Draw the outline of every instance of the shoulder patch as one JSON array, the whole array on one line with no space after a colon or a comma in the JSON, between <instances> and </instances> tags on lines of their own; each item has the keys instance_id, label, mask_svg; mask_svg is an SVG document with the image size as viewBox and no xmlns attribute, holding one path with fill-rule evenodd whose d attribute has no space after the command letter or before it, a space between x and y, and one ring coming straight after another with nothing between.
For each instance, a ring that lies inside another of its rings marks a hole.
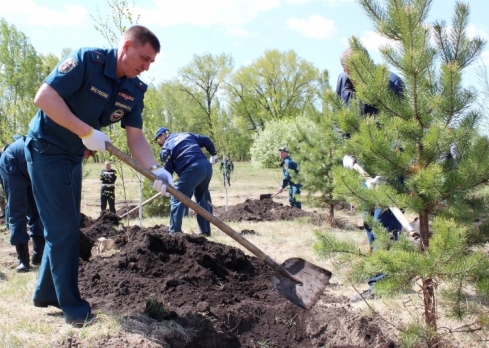
<instances>
[{"instance_id":1,"label":"shoulder patch","mask_svg":"<svg viewBox=\"0 0 489 348\"><path fill-rule=\"evenodd\" d=\"M105 54L102 53L97 51L93 51L91 52L92 56L92 61L99 64L103 64L104 65L106 61L106 57Z\"/></svg>"},{"instance_id":2,"label":"shoulder patch","mask_svg":"<svg viewBox=\"0 0 489 348\"><path fill-rule=\"evenodd\" d=\"M133 79L133 81L134 85L144 92L147 90L148 86L138 78L137 77Z\"/></svg>"},{"instance_id":3,"label":"shoulder patch","mask_svg":"<svg viewBox=\"0 0 489 348\"><path fill-rule=\"evenodd\" d=\"M75 68L78 64L78 62L72 57L67 57L58 67L58 72L64 74L68 73Z\"/></svg>"}]
</instances>

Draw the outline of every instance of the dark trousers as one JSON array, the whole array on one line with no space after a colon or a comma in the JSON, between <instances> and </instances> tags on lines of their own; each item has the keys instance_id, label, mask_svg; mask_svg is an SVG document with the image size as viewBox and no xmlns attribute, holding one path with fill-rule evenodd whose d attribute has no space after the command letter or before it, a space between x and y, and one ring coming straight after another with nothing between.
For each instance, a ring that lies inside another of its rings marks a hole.
<instances>
[{"instance_id":1,"label":"dark trousers","mask_svg":"<svg viewBox=\"0 0 489 348\"><path fill-rule=\"evenodd\" d=\"M175 188L190 198L194 195L197 204L208 211L210 211L208 203L208 191L209 185L212 175L212 167L207 159L201 159L189 165L180 176ZM171 199L170 233L181 232L182 218L183 218L185 205L172 196ZM204 218L197 214L197 222L202 233L210 233L210 223Z\"/></svg>"},{"instance_id":2,"label":"dark trousers","mask_svg":"<svg viewBox=\"0 0 489 348\"><path fill-rule=\"evenodd\" d=\"M21 172L17 165L17 160L10 158L11 154L7 153L2 155L2 164L0 167L0 173L8 201L6 206L5 213L6 223L10 232L10 243L14 245L26 244L29 240L29 236L43 237L44 233L44 228L42 224L34 198L30 178L24 176ZM29 235L27 231L27 226L29 229Z\"/></svg>"},{"instance_id":3,"label":"dark trousers","mask_svg":"<svg viewBox=\"0 0 489 348\"><path fill-rule=\"evenodd\" d=\"M78 282L79 253L80 245L80 208L81 198L82 164L83 157L60 152L58 150L39 140L32 140L26 148L26 158L31 179L35 199L44 228L45 246L42 262L39 271L37 283L33 298L40 301L58 302L66 319L71 320L87 317L91 312L90 304L82 299L79 291Z\"/></svg>"},{"instance_id":4,"label":"dark trousers","mask_svg":"<svg viewBox=\"0 0 489 348\"><path fill-rule=\"evenodd\" d=\"M110 212L115 214L116 213L115 206L115 187L103 187L102 185L101 194L101 212L105 211L108 203Z\"/></svg>"}]
</instances>

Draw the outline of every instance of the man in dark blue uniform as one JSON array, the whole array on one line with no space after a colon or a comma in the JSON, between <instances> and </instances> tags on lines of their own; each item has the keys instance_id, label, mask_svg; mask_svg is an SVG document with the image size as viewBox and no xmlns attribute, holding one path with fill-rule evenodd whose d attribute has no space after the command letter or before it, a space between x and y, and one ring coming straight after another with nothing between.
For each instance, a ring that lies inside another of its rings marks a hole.
<instances>
[{"instance_id":1,"label":"man in dark blue uniform","mask_svg":"<svg viewBox=\"0 0 489 348\"><path fill-rule=\"evenodd\" d=\"M343 72L338 76L337 83L336 93L342 100L346 105L350 105L350 101L355 97L355 90L353 82L349 79L348 72L347 61L351 56L354 51L350 48L341 54L340 61L343 68ZM402 96L403 86L402 81L399 76L391 72L389 76L389 80L388 85L391 90L398 96ZM379 110L375 106L371 105L361 102L361 109L360 111L362 116L366 116L367 114L374 115L378 114Z\"/></svg>"},{"instance_id":2,"label":"man in dark blue uniform","mask_svg":"<svg viewBox=\"0 0 489 348\"><path fill-rule=\"evenodd\" d=\"M105 211L108 203L109 207L109 211L114 214L116 213L115 204L115 184L117 177L117 171L111 168L111 163L108 159L105 163L105 168L101 171L100 176L101 184L101 215Z\"/></svg>"},{"instance_id":3,"label":"man in dark blue uniform","mask_svg":"<svg viewBox=\"0 0 489 348\"><path fill-rule=\"evenodd\" d=\"M368 214L375 220L379 221L386 230L391 233L394 239L397 240L399 233L402 229L402 225L396 218L390 209L386 208L378 207L369 212L364 212L364 229L366 233L369 244L372 245L376 238L371 226L366 222ZM340 56L340 61L344 71L338 76L336 93L346 105L350 105L351 100L355 97L355 90L354 85L348 76L347 60L351 57L353 51L350 47ZM384 277L384 273L368 280L369 289L360 295L353 296L351 299L352 303L365 299L369 299L373 298L373 285ZM391 91L401 98L403 87L402 80L395 73L390 73L388 85ZM379 110L375 106L361 102L360 105L361 108L360 113L363 117L369 115L374 116L378 114ZM399 178L401 185L404 178Z\"/></svg>"},{"instance_id":4,"label":"man in dark blue uniform","mask_svg":"<svg viewBox=\"0 0 489 348\"><path fill-rule=\"evenodd\" d=\"M144 26L133 26L124 33L116 49L81 48L73 51L63 59L45 80L35 96L34 102L40 108L30 123L26 142L26 157L35 198L44 227L45 249L33 298L35 307L45 307L49 305L61 308L66 322L78 327L92 322L93 317L89 303L82 299L78 287L80 202L81 198L82 160L87 150L105 152L105 143L111 139L98 129L119 122L126 131L128 148L138 162L150 169L162 180L155 180L152 187L163 194L167 194L165 183L172 184L172 176L157 163L142 130L143 99L147 86L136 77L150 68L160 50L160 44L156 36Z\"/></svg>"},{"instance_id":5,"label":"man in dark blue uniform","mask_svg":"<svg viewBox=\"0 0 489 348\"><path fill-rule=\"evenodd\" d=\"M178 133L170 134L167 128L161 126L155 134L154 140L162 147L160 154L160 158L166 169L169 173L176 173L179 177L175 187L182 193L190 198L194 195L197 204L206 210L211 212L208 202L210 197L208 191L213 172L211 165L217 164L218 158L214 144L209 137L202 135L190 133ZM173 197L171 197L171 210L169 230L170 234L182 232L181 228L183 215L185 210L185 205ZM197 215L197 220L201 234L207 236L211 236L210 223L199 215ZM209 162L201 149L203 147L212 155Z\"/></svg>"},{"instance_id":6,"label":"man in dark blue uniform","mask_svg":"<svg viewBox=\"0 0 489 348\"><path fill-rule=\"evenodd\" d=\"M282 193L287 186L289 186L289 202L291 206L301 209L301 202L297 201L295 196L301 194L301 184L296 183L292 182L291 177L289 171L294 171L295 175L299 173L297 163L293 161L289 154L289 153L285 146L284 146L280 148L279 147L280 157L282 161L281 165L283 172L283 181L276 194Z\"/></svg>"},{"instance_id":7,"label":"man in dark blue uniform","mask_svg":"<svg viewBox=\"0 0 489 348\"><path fill-rule=\"evenodd\" d=\"M30 269L28 241L31 236L33 245L32 263L36 265L41 263L45 243L44 240L43 227L33 195L31 181L28 173L25 155L25 149L24 138L22 137L9 146L4 152L0 158L0 174L7 199L6 212L7 223L10 233L10 243L15 246L19 262L16 268L16 272L26 272ZM29 227L29 234L27 233L27 226Z\"/></svg>"},{"instance_id":8,"label":"man in dark blue uniform","mask_svg":"<svg viewBox=\"0 0 489 348\"><path fill-rule=\"evenodd\" d=\"M349 79L348 74L347 60L351 57L353 51L350 47L340 56L340 61L344 71L338 77L336 94L337 93L346 105L350 105L350 101L355 97L355 90L352 81ZM396 235L402 228L402 227L389 208L377 208L369 213L376 220L380 221L385 228ZM401 79L395 73L390 73L389 83L389 87L397 96L401 97L403 88ZM374 106L361 102L361 116L378 114L379 110ZM366 223L363 224L366 232L369 244L372 244L375 239L375 236L370 226Z\"/></svg>"}]
</instances>

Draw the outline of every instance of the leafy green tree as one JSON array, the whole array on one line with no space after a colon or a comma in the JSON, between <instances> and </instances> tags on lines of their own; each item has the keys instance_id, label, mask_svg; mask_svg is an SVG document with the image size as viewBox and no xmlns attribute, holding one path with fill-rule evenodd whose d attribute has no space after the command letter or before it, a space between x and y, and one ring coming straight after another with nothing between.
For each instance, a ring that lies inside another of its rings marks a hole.
<instances>
[{"instance_id":1,"label":"leafy green tree","mask_svg":"<svg viewBox=\"0 0 489 348\"><path fill-rule=\"evenodd\" d=\"M471 313L477 319L470 326L480 328L486 325L488 316L467 305L468 289L473 287L477 294L487 299L489 292L488 259L474 247L486 239L488 225L476 226L473 222L487 212L487 204L476 194L489 179L489 140L479 134L476 127L484 115L476 107L474 90L462 86L462 71L481 54L486 42L480 38L470 39L467 34L469 11L468 4L456 3L451 28L442 21L429 25L426 21L432 0L388 0L382 5L373 0L361 0L360 3L380 34L390 39L390 43L380 48L385 65L375 65L357 38L351 38L350 43L354 53L348 61L349 75L355 86L356 101L349 109L343 108L334 112L334 122L352 138L345 140L342 154L354 155L371 175L381 175L387 183L370 190L363 186L363 179L354 171L340 170L335 177L338 193L356 197L368 207L380 206L385 207L396 206L417 214L420 225L418 247L403 236L399 242L391 244L381 226L373 226L379 241L374 244L375 252L362 257L361 263L353 255L358 255L358 247L353 245L341 245L327 236L322 236L321 252L347 248L355 265L353 275L368 277L382 273L388 276L375 285L375 292L381 294L397 293L410 289L411 281L418 280L422 289L424 326L413 324L403 332L402 341L413 342L421 337L429 347L439 347L442 342L438 332L437 319L440 314L437 305L445 304L444 313L460 319ZM396 70L404 82L403 98L398 98L388 89L389 67ZM379 108L379 113L375 116L368 115L362 119L359 115L359 100ZM396 184L400 176L405 180L403 185ZM342 105L337 97L333 105ZM437 301L440 294L444 301Z\"/></svg>"},{"instance_id":2,"label":"leafy green tree","mask_svg":"<svg viewBox=\"0 0 489 348\"><path fill-rule=\"evenodd\" d=\"M194 55L192 62L178 70L179 84L175 84L175 88L187 94L195 105L199 107L205 116L201 121L205 126L206 132L212 139L219 130L215 128L215 120L220 111L219 95L225 81L229 76L233 69L234 65L234 61L231 56L223 53L215 56L209 53L206 53L201 56Z\"/></svg>"},{"instance_id":3,"label":"leafy green tree","mask_svg":"<svg viewBox=\"0 0 489 348\"><path fill-rule=\"evenodd\" d=\"M240 69L233 75L232 80L227 86L227 90L231 111L241 125L243 129L256 131L264 128L266 121L295 117L303 115L307 107L314 102L321 85L322 80L317 69L310 63L298 57L294 51L282 52L275 50L270 50L251 64Z\"/></svg>"},{"instance_id":4,"label":"leafy green tree","mask_svg":"<svg viewBox=\"0 0 489 348\"><path fill-rule=\"evenodd\" d=\"M30 120L35 113L36 108L32 101L37 90L42 81L43 77L41 73L42 60L39 56L27 37L14 26L9 24L4 20L0 18L0 132L1 130L0 138L5 142L12 142L11 136L16 133L23 134L27 133L27 126Z\"/></svg>"},{"instance_id":5,"label":"leafy green tree","mask_svg":"<svg viewBox=\"0 0 489 348\"><path fill-rule=\"evenodd\" d=\"M265 128L256 132L253 143L250 149L251 159L252 163L257 167L266 168L275 168L280 165L280 161L278 149L283 146L287 146L288 149L294 153L297 148L297 140L296 136L297 132L296 120L290 119L282 119L280 120L274 120L267 122ZM302 123L304 128L308 128L308 132L315 132L314 127L309 120L304 117L297 118L297 123Z\"/></svg>"}]
</instances>

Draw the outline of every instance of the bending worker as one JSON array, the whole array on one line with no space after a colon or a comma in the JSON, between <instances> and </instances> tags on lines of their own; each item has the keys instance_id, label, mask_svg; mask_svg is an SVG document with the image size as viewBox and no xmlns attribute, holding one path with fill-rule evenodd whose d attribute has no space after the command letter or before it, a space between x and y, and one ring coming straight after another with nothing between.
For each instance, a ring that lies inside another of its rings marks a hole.
<instances>
[{"instance_id":1,"label":"bending worker","mask_svg":"<svg viewBox=\"0 0 489 348\"><path fill-rule=\"evenodd\" d=\"M30 269L28 241L31 236L33 245L32 264L39 265L42 259L45 243L43 231L43 227L34 198L31 182L28 172L25 156L25 138L21 137L12 144L5 150L0 159L0 172L7 200L6 211L7 224L10 232L10 243L15 246L17 254L18 260L17 272L26 272ZM27 226L30 230L28 235Z\"/></svg>"},{"instance_id":2,"label":"bending worker","mask_svg":"<svg viewBox=\"0 0 489 348\"><path fill-rule=\"evenodd\" d=\"M110 137L98 129L119 123L124 128L129 151L140 164L151 170L159 179L154 181L152 187L166 196L166 183L172 185L171 175L159 165L143 133L143 101L147 86L137 76L150 68L160 50L160 41L147 27L136 25L126 30L119 41L118 48L79 48L69 53L46 78L36 94L33 102L40 108L29 124L29 131L25 141L28 170L32 181L34 195L44 227L46 243L33 300L36 307L56 306L62 310L66 323L79 327L93 323L94 316L90 305L80 294L78 283L82 165L84 156L89 150L104 153Z\"/></svg>"},{"instance_id":3,"label":"bending worker","mask_svg":"<svg viewBox=\"0 0 489 348\"><path fill-rule=\"evenodd\" d=\"M194 195L197 204L206 210L212 213L208 201L210 197L208 191L213 172L211 165L217 164L218 158L214 144L209 137L202 135L190 133L169 133L168 129L164 127L160 127L157 131L154 139L162 148L160 154L160 158L166 169L169 173L175 173L180 177L174 187L180 192L190 198ZM172 196L171 199L171 210L169 232L171 234L182 232L182 221L185 209L185 205ZM210 223L204 218L197 214L197 220L201 234L207 236L211 235ZM200 147L204 147L211 155L210 161L208 161Z\"/></svg>"}]
</instances>

